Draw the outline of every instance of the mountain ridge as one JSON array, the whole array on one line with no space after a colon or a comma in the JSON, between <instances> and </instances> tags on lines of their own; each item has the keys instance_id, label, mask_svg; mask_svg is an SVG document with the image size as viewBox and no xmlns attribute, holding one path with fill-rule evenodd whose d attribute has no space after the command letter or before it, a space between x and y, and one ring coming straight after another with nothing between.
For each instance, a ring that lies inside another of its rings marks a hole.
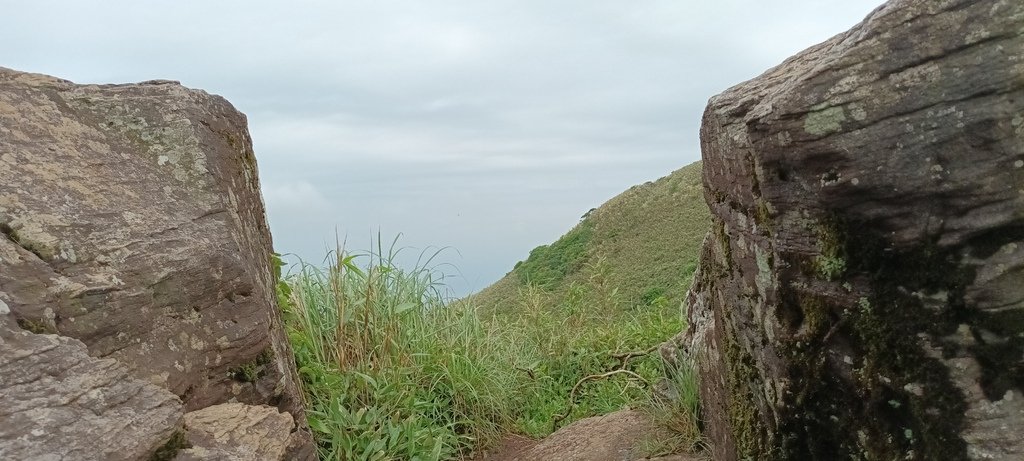
<instances>
[{"instance_id":1,"label":"mountain ridge","mask_svg":"<svg viewBox=\"0 0 1024 461\"><path fill-rule=\"evenodd\" d=\"M709 213L704 199L701 178L701 162L697 161L656 180L633 186L583 215L579 223L553 243L534 248L526 259L517 263L503 278L472 296L476 305L486 312L496 312L513 308L531 291L542 293L550 303L560 303L582 290L595 298L632 307L663 303L680 304L690 283L701 243L709 227Z\"/></svg>"}]
</instances>

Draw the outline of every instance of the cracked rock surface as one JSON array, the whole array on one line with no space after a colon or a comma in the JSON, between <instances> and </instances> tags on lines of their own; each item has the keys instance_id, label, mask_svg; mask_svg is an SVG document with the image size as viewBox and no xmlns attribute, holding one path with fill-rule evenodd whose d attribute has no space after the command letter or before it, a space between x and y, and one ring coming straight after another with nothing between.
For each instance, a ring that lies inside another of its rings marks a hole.
<instances>
[{"instance_id":1,"label":"cracked rock surface","mask_svg":"<svg viewBox=\"0 0 1024 461\"><path fill-rule=\"evenodd\" d=\"M295 425L290 414L279 412L275 407L228 403L213 406L188 413L184 416L187 441L190 447L179 452L175 460L182 461L214 459L228 461L258 461L270 459L282 459L288 447L290 428Z\"/></svg>"},{"instance_id":2,"label":"cracked rock surface","mask_svg":"<svg viewBox=\"0 0 1024 461\"><path fill-rule=\"evenodd\" d=\"M182 418L182 405L178 398L165 389L131 376L125 368L112 359L91 358L80 340L49 334L34 334L19 328L12 315L0 313L0 421L0 459L20 460L41 459L98 459L121 460L144 459L173 435Z\"/></svg>"},{"instance_id":3,"label":"cracked rock surface","mask_svg":"<svg viewBox=\"0 0 1024 461\"><path fill-rule=\"evenodd\" d=\"M705 193L714 221L687 301L690 327L677 345L698 367L707 431L716 459L945 459L1024 460L1024 257L1024 2L1017 0L893 0L872 12L860 25L710 99L701 128Z\"/></svg>"},{"instance_id":4,"label":"cracked rock surface","mask_svg":"<svg viewBox=\"0 0 1024 461\"><path fill-rule=\"evenodd\" d=\"M300 422L290 456L303 458L311 453L290 352L276 305L271 259L271 246L246 119L223 98L165 80L122 85L79 85L52 77L0 68L0 308L10 313L14 327L29 333L75 340L90 357L123 366L129 376L165 389L179 398L186 412L230 401L254 405L271 404ZM14 441L0 437L0 451ZM44 360L33 362L44 368L52 366ZM119 405L134 406L130 398Z\"/></svg>"}]
</instances>

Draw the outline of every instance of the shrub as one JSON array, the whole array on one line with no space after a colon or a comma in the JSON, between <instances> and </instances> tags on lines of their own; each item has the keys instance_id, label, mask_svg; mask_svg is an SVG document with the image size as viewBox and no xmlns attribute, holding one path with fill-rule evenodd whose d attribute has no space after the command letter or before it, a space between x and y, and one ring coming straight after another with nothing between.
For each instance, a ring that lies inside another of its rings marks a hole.
<instances>
[{"instance_id":1,"label":"shrub","mask_svg":"<svg viewBox=\"0 0 1024 461\"><path fill-rule=\"evenodd\" d=\"M580 268L586 254L588 243L593 235L593 226L590 220L585 219L581 223L564 236L551 245L542 245L532 250L526 260L516 264L514 270L522 283L544 288L551 288L561 281L567 276Z\"/></svg>"}]
</instances>

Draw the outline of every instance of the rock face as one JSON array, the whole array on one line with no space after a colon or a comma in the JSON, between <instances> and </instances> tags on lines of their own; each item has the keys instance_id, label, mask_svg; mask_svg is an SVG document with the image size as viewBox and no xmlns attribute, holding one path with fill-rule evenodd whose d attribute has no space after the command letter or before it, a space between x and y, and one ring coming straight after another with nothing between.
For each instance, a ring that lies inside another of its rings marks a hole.
<instances>
[{"instance_id":1,"label":"rock face","mask_svg":"<svg viewBox=\"0 0 1024 461\"><path fill-rule=\"evenodd\" d=\"M113 359L90 358L84 344L72 338L46 334L36 334L20 329L10 312L0 312L0 390L0 459L22 460L43 459L50 455L57 459L144 459L172 437L182 418L181 402L174 394L160 387L133 377Z\"/></svg>"},{"instance_id":2,"label":"rock face","mask_svg":"<svg viewBox=\"0 0 1024 461\"><path fill-rule=\"evenodd\" d=\"M288 447L290 430L295 424L290 414L280 412L274 407L229 403L209 407L189 413L185 419L186 436L189 448L181 451L175 459L181 461L214 459L228 461L259 461L269 459L282 459Z\"/></svg>"},{"instance_id":3,"label":"rock face","mask_svg":"<svg viewBox=\"0 0 1024 461\"><path fill-rule=\"evenodd\" d=\"M112 386L137 390L99 405L101 415L138 415L176 405L178 409L149 421L154 427L125 426L121 438L139 437L142 446L155 434L166 439L181 426L175 411L187 412L230 401L253 405L270 404L304 422L291 353L279 321L270 258L271 247L246 120L225 99L163 80L130 85L77 85L63 80L0 68L0 301L12 320L0 327L4 338L17 338L1 350L26 355L15 367L32 365L27 374L48 370L70 370L50 378L58 385L67 379L95 380L96 389ZM312 447L303 424L293 428L292 456L309 456ZM18 400L19 379L0 377L0 396ZM61 420L32 417L27 431L50 431ZM31 404L4 416L0 425L38 413ZM81 398L64 401L72 414L86 407ZM0 437L0 454L18 442L12 437ZM64 444L90 436L84 432L64 438ZM159 387L178 397L171 406ZM51 398L38 401L39 409L49 406ZM52 343L69 352L55 353Z\"/></svg>"},{"instance_id":4,"label":"rock face","mask_svg":"<svg viewBox=\"0 0 1024 461\"><path fill-rule=\"evenodd\" d=\"M1024 224L1024 2L1017 0L893 0L870 14L863 23L710 100L701 129L706 195L714 220L688 302L691 327L681 341L700 371L706 430L717 459L1024 459Z\"/></svg>"},{"instance_id":5,"label":"rock face","mask_svg":"<svg viewBox=\"0 0 1024 461\"><path fill-rule=\"evenodd\" d=\"M670 436L665 429L656 425L651 416L637 410L625 409L605 415L582 419L560 429L544 439L537 441L519 438L508 439L502 448L480 458L484 461L526 461L547 460L570 461L697 461L702 458L694 454L676 454L648 459L644 454L655 448L651 443Z\"/></svg>"}]
</instances>

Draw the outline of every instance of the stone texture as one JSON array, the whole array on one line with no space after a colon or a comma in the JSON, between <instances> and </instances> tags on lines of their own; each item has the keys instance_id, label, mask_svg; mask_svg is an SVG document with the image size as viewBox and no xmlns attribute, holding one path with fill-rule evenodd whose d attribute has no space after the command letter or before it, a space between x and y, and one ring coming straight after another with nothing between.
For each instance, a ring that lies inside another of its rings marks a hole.
<instances>
[{"instance_id":1,"label":"stone texture","mask_svg":"<svg viewBox=\"0 0 1024 461\"><path fill-rule=\"evenodd\" d=\"M178 398L163 388L133 377L113 359L99 359L90 357L81 341L62 336L31 333L19 328L11 313L0 310L0 435L0 460L87 459L122 460L145 459L173 435L182 418L182 404Z\"/></svg>"},{"instance_id":2,"label":"stone texture","mask_svg":"<svg viewBox=\"0 0 1024 461\"><path fill-rule=\"evenodd\" d=\"M255 406L236 403L228 403L209 407L186 414L184 418L187 442L189 447L180 451L175 459L177 461L207 460L214 459L226 461L272 461L284 459L289 442L290 430L295 424L290 414L279 412L276 408L267 406Z\"/></svg>"},{"instance_id":3,"label":"stone texture","mask_svg":"<svg viewBox=\"0 0 1024 461\"><path fill-rule=\"evenodd\" d=\"M582 419L562 428L540 441L518 438L507 439L503 445L493 452L479 458L484 461L524 461L547 460L570 461L637 461L641 460L662 461L699 461L701 457L695 454L678 454L655 458L646 458L644 444L669 436L655 424L650 416L639 411L626 409L605 415Z\"/></svg>"},{"instance_id":4,"label":"stone texture","mask_svg":"<svg viewBox=\"0 0 1024 461\"><path fill-rule=\"evenodd\" d=\"M680 342L699 369L707 430L716 459L1024 459L1024 267L1024 3L1017 0L894 0L873 11L861 24L710 100L701 129L706 195L714 220L688 300L690 328Z\"/></svg>"},{"instance_id":5,"label":"stone texture","mask_svg":"<svg viewBox=\"0 0 1024 461\"><path fill-rule=\"evenodd\" d=\"M0 299L25 330L74 338L85 344L91 357L115 359L135 376L167 389L179 397L188 411L228 401L273 405L303 421L292 359L277 311L270 260L271 242L264 215L255 161L244 117L224 99L165 80L125 85L78 85L55 78L0 68L0 234Z\"/></svg>"}]
</instances>

